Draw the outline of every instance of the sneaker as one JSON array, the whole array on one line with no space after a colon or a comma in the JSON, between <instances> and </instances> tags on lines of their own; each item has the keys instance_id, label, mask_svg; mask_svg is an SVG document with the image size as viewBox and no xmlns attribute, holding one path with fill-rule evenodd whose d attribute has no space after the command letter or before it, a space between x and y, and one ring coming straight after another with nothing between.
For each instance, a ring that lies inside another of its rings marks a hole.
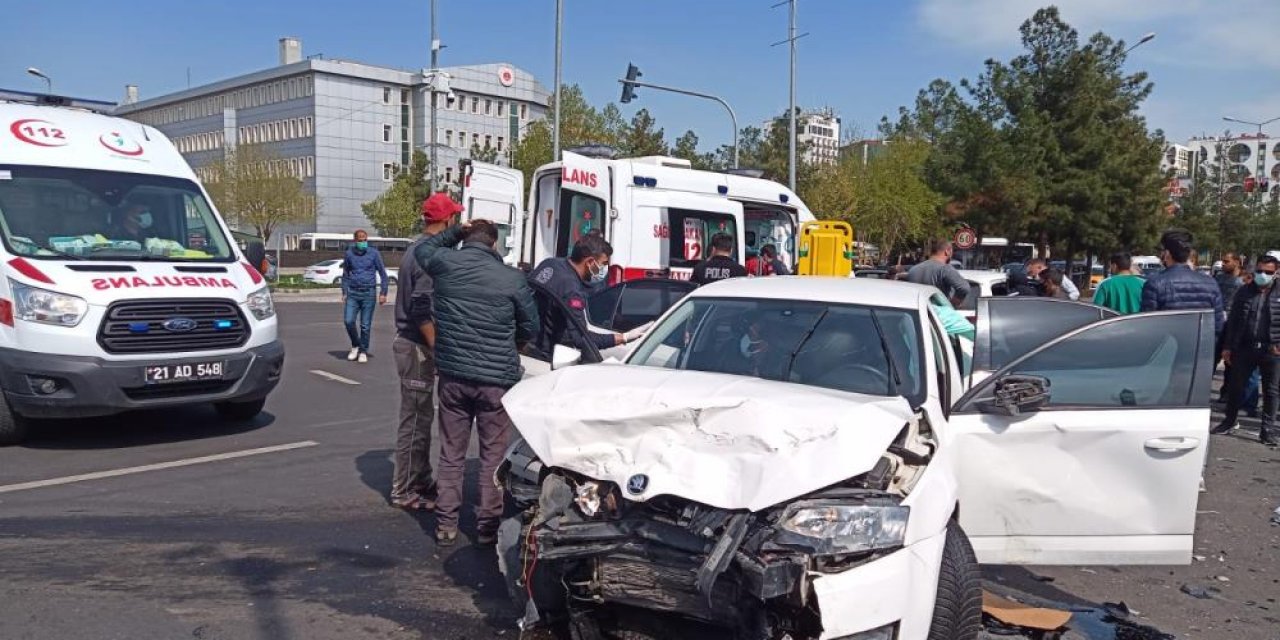
<instances>
[{"instance_id":1,"label":"sneaker","mask_svg":"<svg viewBox=\"0 0 1280 640\"><path fill-rule=\"evenodd\" d=\"M347 361L356 361L360 353L360 349L357 347L351 349L347 357Z\"/></svg>"},{"instance_id":2,"label":"sneaker","mask_svg":"<svg viewBox=\"0 0 1280 640\"><path fill-rule=\"evenodd\" d=\"M368 358L367 353L361 352L358 354L357 361L360 363L368 363Z\"/></svg>"},{"instance_id":3,"label":"sneaker","mask_svg":"<svg viewBox=\"0 0 1280 640\"><path fill-rule=\"evenodd\" d=\"M444 547L455 545L458 534L457 530L451 529L439 529L436 534L436 541L438 546Z\"/></svg>"},{"instance_id":4,"label":"sneaker","mask_svg":"<svg viewBox=\"0 0 1280 640\"><path fill-rule=\"evenodd\" d=\"M1280 446L1280 439L1277 439L1275 434L1263 429L1260 433L1260 442L1266 446L1275 447Z\"/></svg>"},{"instance_id":5,"label":"sneaker","mask_svg":"<svg viewBox=\"0 0 1280 640\"><path fill-rule=\"evenodd\" d=\"M1228 423L1224 421L1211 429L1209 433L1219 435L1228 433L1237 428L1238 425L1234 423Z\"/></svg>"},{"instance_id":6,"label":"sneaker","mask_svg":"<svg viewBox=\"0 0 1280 640\"><path fill-rule=\"evenodd\" d=\"M394 507L408 511L427 511L434 510L435 506L435 500L419 495L413 494L408 496L394 497L390 500L390 504Z\"/></svg>"}]
</instances>

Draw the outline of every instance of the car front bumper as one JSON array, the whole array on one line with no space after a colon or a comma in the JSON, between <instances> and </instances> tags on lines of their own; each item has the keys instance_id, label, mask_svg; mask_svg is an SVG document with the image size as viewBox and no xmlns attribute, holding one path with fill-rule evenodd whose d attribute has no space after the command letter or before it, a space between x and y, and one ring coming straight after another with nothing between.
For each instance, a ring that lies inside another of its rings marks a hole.
<instances>
[{"instance_id":1,"label":"car front bumper","mask_svg":"<svg viewBox=\"0 0 1280 640\"><path fill-rule=\"evenodd\" d=\"M163 353L145 361L113 361L95 357L59 355L0 349L0 384L12 409L23 416L38 418L61 418L102 416L138 409L157 408L205 402L248 402L265 398L279 382L284 360L284 346L278 340L233 354L199 356L165 357ZM145 384L144 366L192 364L219 361L226 363L221 379L167 384ZM55 381L57 388L51 393L42 393L37 389L43 378Z\"/></svg>"}]
</instances>

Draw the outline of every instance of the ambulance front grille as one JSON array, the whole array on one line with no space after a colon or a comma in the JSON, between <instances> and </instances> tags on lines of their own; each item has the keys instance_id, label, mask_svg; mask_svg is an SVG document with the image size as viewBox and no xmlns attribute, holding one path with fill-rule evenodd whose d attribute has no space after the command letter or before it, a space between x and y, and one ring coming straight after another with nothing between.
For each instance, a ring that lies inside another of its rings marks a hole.
<instances>
[{"instance_id":1,"label":"ambulance front grille","mask_svg":"<svg viewBox=\"0 0 1280 640\"><path fill-rule=\"evenodd\" d=\"M250 332L245 318L236 303L223 299L167 299L163 300L132 300L113 303L108 309L98 332L98 342L106 352L114 354L135 354L204 351L239 347L247 342ZM194 321L194 328L182 330L191 325L181 319Z\"/></svg>"}]
</instances>

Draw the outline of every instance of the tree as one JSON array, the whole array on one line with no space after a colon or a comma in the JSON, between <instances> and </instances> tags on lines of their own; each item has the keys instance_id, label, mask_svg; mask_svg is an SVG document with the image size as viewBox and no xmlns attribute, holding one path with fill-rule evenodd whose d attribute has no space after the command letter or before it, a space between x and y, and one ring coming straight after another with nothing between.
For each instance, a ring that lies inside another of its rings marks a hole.
<instances>
[{"instance_id":1,"label":"tree","mask_svg":"<svg viewBox=\"0 0 1280 640\"><path fill-rule=\"evenodd\" d=\"M430 186L428 176L429 162L425 153L420 150L414 150L408 171L396 166L396 174L391 186L382 194L373 200L361 205L362 211L380 235L388 237L412 237L420 233L422 228L421 205L430 194Z\"/></svg>"},{"instance_id":2,"label":"tree","mask_svg":"<svg viewBox=\"0 0 1280 640\"><path fill-rule=\"evenodd\" d=\"M664 138L664 130L656 126L656 122L646 109L641 108L633 117L630 123L623 130L620 141L619 150L624 157L636 157L660 155L667 155L669 150Z\"/></svg>"},{"instance_id":3,"label":"tree","mask_svg":"<svg viewBox=\"0 0 1280 640\"><path fill-rule=\"evenodd\" d=\"M713 153L700 153L698 149L699 137L691 130L687 130L681 136L677 138L671 150L671 156L687 160L691 163L692 168L702 170L710 170L715 168L715 157Z\"/></svg>"},{"instance_id":4,"label":"tree","mask_svg":"<svg viewBox=\"0 0 1280 640\"><path fill-rule=\"evenodd\" d=\"M266 242L281 224L298 223L314 220L317 208L315 196L307 191L302 180L288 173L288 163L272 150L263 146L242 144L227 150L223 159L209 167L211 175L205 186L218 209L234 224L249 226Z\"/></svg>"},{"instance_id":5,"label":"tree","mask_svg":"<svg viewBox=\"0 0 1280 640\"><path fill-rule=\"evenodd\" d=\"M561 148L566 149L578 146L599 144L618 147L621 133L626 129L626 124L616 106L609 104L602 110L597 110L588 103L578 85L565 85L561 92L563 107L561 114ZM530 181L536 168L552 161L553 145L551 126L550 112L547 119L529 124L523 136L512 147L512 166L525 174L526 181ZM548 105L551 110L555 110L554 93Z\"/></svg>"},{"instance_id":6,"label":"tree","mask_svg":"<svg viewBox=\"0 0 1280 640\"><path fill-rule=\"evenodd\" d=\"M478 162L493 163L497 162L498 154L497 149L491 146L487 146L483 147L478 144L473 144L470 150L470 159Z\"/></svg>"},{"instance_id":7,"label":"tree","mask_svg":"<svg viewBox=\"0 0 1280 640\"><path fill-rule=\"evenodd\" d=\"M1055 7L1038 10L1020 29L1025 52L1006 63L990 59L977 80L960 82L963 93L944 81L936 81L918 95L914 110L901 109L897 123L882 122L882 131L894 138L915 138L932 144L926 170L929 184L947 197L946 214L976 226L982 235L999 235L1058 248L1070 258L1080 252L1094 253L1151 246L1160 227L1168 222L1163 210L1162 178L1157 168L1163 144L1161 132L1150 133L1138 109L1153 89L1145 73L1124 74L1125 44L1098 32L1083 43L1075 30L1062 21Z\"/></svg>"}]
</instances>

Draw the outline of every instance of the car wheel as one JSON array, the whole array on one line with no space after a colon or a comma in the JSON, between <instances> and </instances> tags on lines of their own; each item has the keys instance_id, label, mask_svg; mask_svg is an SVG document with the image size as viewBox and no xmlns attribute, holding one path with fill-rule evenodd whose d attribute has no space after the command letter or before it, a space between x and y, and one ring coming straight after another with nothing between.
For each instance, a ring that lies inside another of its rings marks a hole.
<instances>
[{"instance_id":1,"label":"car wheel","mask_svg":"<svg viewBox=\"0 0 1280 640\"><path fill-rule=\"evenodd\" d=\"M396 286L398 283L398 279L395 277L390 277L389 280L389 284L392 286Z\"/></svg>"},{"instance_id":2,"label":"car wheel","mask_svg":"<svg viewBox=\"0 0 1280 640\"><path fill-rule=\"evenodd\" d=\"M947 525L934 611L928 640L974 640L980 632L982 599L981 577L976 557L966 535L954 520Z\"/></svg>"},{"instance_id":3,"label":"car wheel","mask_svg":"<svg viewBox=\"0 0 1280 640\"><path fill-rule=\"evenodd\" d=\"M0 391L0 446L8 446L18 444L24 440L30 429L30 420L14 412L8 403L3 391Z\"/></svg>"},{"instance_id":4,"label":"car wheel","mask_svg":"<svg viewBox=\"0 0 1280 640\"><path fill-rule=\"evenodd\" d=\"M231 421L246 421L253 418L262 412L266 401L265 398L257 400L245 402L224 402L215 404L215 408L218 413L223 419Z\"/></svg>"},{"instance_id":5,"label":"car wheel","mask_svg":"<svg viewBox=\"0 0 1280 640\"><path fill-rule=\"evenodd\" d=\"M342 280L341 276L337 276L339 277L335 277L332 281L332 285L336 286L340 286Z\"/></svg>"}]
</instances>

